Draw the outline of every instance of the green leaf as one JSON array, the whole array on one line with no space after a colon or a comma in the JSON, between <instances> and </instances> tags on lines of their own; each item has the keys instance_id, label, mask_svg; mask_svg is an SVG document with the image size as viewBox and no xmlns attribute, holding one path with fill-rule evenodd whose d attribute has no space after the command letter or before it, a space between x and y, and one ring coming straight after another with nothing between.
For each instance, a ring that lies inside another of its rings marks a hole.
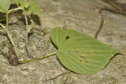
<instances>
[{"instance_id":1,"label":"green leaf","mask_svg":"<svg viewBox=\"0 0 126 84\"><path fill-rule=\"evenodd\" d=\"M17 5L18 6L20 5L18 4L24 1L22 0L13 0L13 3L14 1Z\"/></svg>"},{"instance_id":2,"label":"green leaf","mask_svg":"<svg viewBox=\"0 0 126 84\"><path fill-rule=\"evenodd\" d=\"M33 0L30 0L30 2L25 2L22 0L13 0L19 7L24 7L24 11L28 14L31 15L32 12L34 12L40 17L41 16L41 12L40 7L38 3L34 3ZM20 3L20 6L19 5Z\"/></svg>"},{"instance_id":3,"label":"green leaf","mask_svg":"<svg viewBox=\"0 0 126 84\"><path fill-rule=\"evenodd\" d=\"M18 5L16 6L23 7L24 7L28 8L30 3L29 2L25 2L22 0L12 0ZM20 3L20 6L19 5Z\"/></svg>"},{"instance_id":4,"label":"green leaf","mask_svg":"<svg viewBox=\"0 0 126 84\"><path fill-rule=\"evenodd\" d=\"M28 8L30 4L29 2L23 2L20 6L20 7L24 7Z\"/></svg>"},{"instance_id":5,"label":"green leaf","mask_svg":"<svg viewBox=\"0 0 126 84\"><path fill-rule=\"evenodd\" d=\"M25 7L24 10L26 13L30 15L33 11L34 12L40 17L41 16L41 12L40 7L38 3L35 3L31 0L30 1L29 7Z\"/></svg>"},{"instance_id":6,"label":"green leaf","mask_svg":"<svg viewBox=\"0 0 126 84\"><path fill-rule=\"evenodd\" d=\"M30 25L26 25L28 26L27 29L27 34L30 32L33 27L33 20L31 18L30 22L31 20L31 24Z\"/></svg>"},{"instance_id":7,"label":"green leaf","mask_svg":"<svg viewBox=\"0 0 126 84\"><path fill-rule=\"evenodd\" d=\"M109 61L116 53L120 53L119 51L108 46L108 45L101 42L95 39L90 36L80 33L71 29L65 29L58 27L53 29L52 28L51 34L51 38L53 42L58 48L57 52L56 53L58 57L58 58L65 67L76 73L85 74L92 74L96 73L102 69L107 65Z\"/></svg>"},{"instance_id":8,"label":"green leaf","mask_svg":"<svg viewBox=\"0 0 126 84\"><path fill-rule=\"evenodd\" d=\"M0 0L0 12L6 13L10 6L11 2L11 0Z\"/></svg>"},{"instance_id":9,"label":"green leaf","mask_svg":"<svg viewBox=\"0 0 126 84\"><path fill-rule=\"evenodd\" d=\"M17 4L21 2L22 1L24 0L13 0L13 2L15 2Z\"/></svg>"}]
</instances>

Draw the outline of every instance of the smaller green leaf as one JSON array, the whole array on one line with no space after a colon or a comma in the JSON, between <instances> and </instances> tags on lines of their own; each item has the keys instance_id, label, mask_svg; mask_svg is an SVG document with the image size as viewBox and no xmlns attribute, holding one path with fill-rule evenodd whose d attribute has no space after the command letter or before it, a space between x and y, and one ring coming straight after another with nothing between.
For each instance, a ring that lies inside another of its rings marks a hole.
<instances>
[{"instance_id":1,"label":"smaller green leaf","mask_svg":"<svg viewBox=\"0 0 126 84\"><path fill-rule=\"evenodd\" d=\"M38 3L33 2L33 0L30 0L30 2L25 2L22 0L13 0L19 7L24 7L24 10L27 14L31 15L32 12L34 12L40 17L41 16L41 12L40 7ZM20 6L19 5L20 3Z\"/></svg>"},{"instance_id":2,"label":"smaller green leaf","mask_svg":"<svg viewBox=\"0 0 126 84\"><path fill-rule=\"evenodd\" d=\"M30 3L29 2L25 2L22 0L12 0L18 5L16 6L23 7L24 7L28 8ZM19 5L20 3L20 6Z\"/></svg>"},{"instance_id":3,"label":"smaller green leaf","mask_svg":"<svg viewBox=\"0 0 126 84\"><path fill-rule=\"evenodd\" d=\"M31 0L30 1L29 7L25 7L24 10L27 14L31 15L32 12L34 12L40 17L41 16L41 12L40 7L38 3L35 3Z\"/></svg>"},{"instance_id":4,"label":"smaller green leaf","mask_svg":"<svg viewBox=\"0 0 126 84\"><path fill-rule=\"evenodd\" d=\"M0 0L0 12L6 13L8 10L10 6L11 2L11 0Z\"/></svg>"},{"instance_id":5,"label":"smaller green leaf","mask_svg":"<svg viewBox=\"0 0 126 84\"><path fill-rule=\"evenodd\" d=\"M13 2L15 2L17 4L23 1L24 0L13 0Z\"/></svg>"},{"instance_id":6,"label":"smaller green leaf","mask_svg":"<svg viewBox=\"0 0 126 84\"><path fill-rule=\"evenodd\" d=\"M22 2L20 6L20 7L24 7L28 8L30 4L29 2Z\"/></svg>"},{"instance_id":7,"label":"smaller green leaf","mask_svg":"<svg viewBox=\"0 0 126 84\"><path fill-rule=\"evenodd\" d=\"M31 20L31 25L26 25L28 26L27 29L27 34L30 32L33 27L33 20L31 18L30 22Z\"/></svg>"}]
</instances>

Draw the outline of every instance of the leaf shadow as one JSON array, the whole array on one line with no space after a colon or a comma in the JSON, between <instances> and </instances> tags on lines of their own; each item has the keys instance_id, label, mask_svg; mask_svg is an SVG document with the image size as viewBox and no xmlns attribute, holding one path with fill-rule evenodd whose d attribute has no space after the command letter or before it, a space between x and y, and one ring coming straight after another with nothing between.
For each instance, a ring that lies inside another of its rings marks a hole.
<instances>
[{"instance_id":1,"label":"leaf shadow","mask_svg":"<svg viewBox=\"0 0 126 84\"><path fill-rule=\"evenodd\" d=\"M51 38L50 37L51 41L51 42L54 47L54 48L58 49L58 48L53 42Z\"/></svg>"}]
</instances>

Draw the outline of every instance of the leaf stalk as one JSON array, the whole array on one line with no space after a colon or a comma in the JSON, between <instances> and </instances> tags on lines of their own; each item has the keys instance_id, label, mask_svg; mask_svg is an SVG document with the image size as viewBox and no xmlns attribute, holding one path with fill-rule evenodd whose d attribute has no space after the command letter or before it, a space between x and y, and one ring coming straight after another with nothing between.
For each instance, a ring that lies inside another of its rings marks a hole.
<instances>
[{"instance_id":1,"label":"leaf stalk","mask_svg":"<svg viewBox=\"0 0 126 84\"><path fill-rule=\"evenodd\" d=\"M14 48L17 58L19 58L16 46L12 38L8 28L8 11L6 14L6 27L3 26L3 27L7 33L8 36L11 42L14 47Z\"/></svg>"},{"instance_id":2,"label":"leaf stalk","mask_svg":"<svg viewBox=\"0 0 126 84\"><path fill-rule=\"evenodd\" d=\"M23 61L19 61L19 64L22 64L30 62L37 60L42 60L40 59L46 58L52 55L56 54L56 52L52 52L54 53L51 53L47 55L35 58L28 60Z\"/></svg>"}]
</instances>

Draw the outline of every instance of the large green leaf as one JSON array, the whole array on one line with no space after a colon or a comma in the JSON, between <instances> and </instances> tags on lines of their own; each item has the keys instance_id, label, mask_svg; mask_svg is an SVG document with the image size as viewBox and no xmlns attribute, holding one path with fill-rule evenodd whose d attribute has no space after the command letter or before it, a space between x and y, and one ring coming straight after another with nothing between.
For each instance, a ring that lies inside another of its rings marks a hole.
<instances>
[{"instance_id":1,"label":"large green leaf","mask_svg":"<svg viewBox=\"0 0 126 84\"><path fill-rule=\"evenodd\" d=\"M57 52L56 53L58 57L58 58L64 66L72 71L77 72L75 73L88 74L92 74L96 73L105 67L111 58L117 53L119 53L119 51L108 46L108 45L101 42L95 39L90 36L80 33L71 29L64 29L59 27L57 28L52 29L51 34L51 38L53 42L58 48Z\"/></svg>"},{"instance_id":2,"label":"large green leaf","mask_svg":"<svg viewBox=\"0 0 126 84\"><path fill-rule=\"evenodd\" d=\"M9 9L11 2L11 0L0 0L0 12L4 12L3 13L7 12L8 8Z\"/></svg>"}]
</instances>

